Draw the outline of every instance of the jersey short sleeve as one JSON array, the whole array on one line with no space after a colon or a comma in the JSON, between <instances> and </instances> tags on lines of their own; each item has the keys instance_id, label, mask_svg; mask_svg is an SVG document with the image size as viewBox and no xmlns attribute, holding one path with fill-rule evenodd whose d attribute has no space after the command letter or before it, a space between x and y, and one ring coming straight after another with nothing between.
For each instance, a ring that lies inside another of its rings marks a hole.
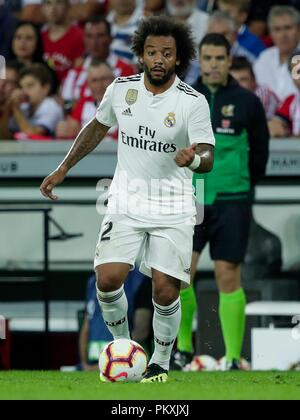
<instances>
[{"instance_id":1,"label":"jersey short sleeve","mask_svg":"<svg viewBox=\"0 0 300 420\"><path fill-rule=\"evenodd\" d=\"M188 119L188 133L190 144L197 143L211 144L211 145L215 146L215 139L212 127L210 111L209 106L205 97L201 95L194 101L190 109Z\"/></svg>"},{"instance_id":2,"label":"jersey short sleeve","mask_svg":"<svg viewBox=\"0 0 300 420\"><path fill-rule=\"evenodd\" d=\"M98 108L96 115L96 119L102 124L106 126L111 127L116 126L118 123L113 107L113 95L115 83L113 82L107 89L105 94Z\"/></svg>"}]
</instances>

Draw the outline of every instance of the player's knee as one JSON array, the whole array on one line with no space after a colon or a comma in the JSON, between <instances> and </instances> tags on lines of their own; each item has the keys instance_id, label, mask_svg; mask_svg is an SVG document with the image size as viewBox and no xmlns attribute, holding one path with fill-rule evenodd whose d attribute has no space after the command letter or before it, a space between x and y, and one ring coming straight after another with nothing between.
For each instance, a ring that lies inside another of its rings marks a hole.
<instances>
[{"instance_id":1,"label":"player's knee","mask_svg":"<svg viewBox=\"0 0 300 420\"><path fill-rule=\"evenodd\" d=\"M216 267L216 277L219 288L221 292L226 293L232 293L239 289L241 287L240 270L238 265L232 264L226 264L228 265L223 264L218 267Z\"/></svg>"},{"instance_id":2,"label":"player's knee","mask_svg":"<svg viewBox=\"0 0 300 420\"><path fill-rule=\"evenodd\" d=\"M123 283L123 279L121 273L114 272L110 272L106 270L97 269L96 274L97 288L102 292L103 292L107 293L116 291L122 287Z\"/></svg>"},{"instance_id":3,"label":"player's knee","mask_svg":"<svg viewBox=\"0 0 300 420\"><path fill-rule=\"evenodd\" d=\"M177 288L155 288L154 291L154 300L158 305L165 306L169 306L173 304L178 298L179 296L179 292Z\"/></svg>"},{"instance_id":4,"label":"player's knee","mask_svg":"<svg viewBox=\"0 0 300 420\"><path fill-rule=\"evenodd\" d=\"M179 297L180 290L181 284L180 280L177 280L157 271L154 271L153 280L153 295L154 301L158 304L162 306L169 306L173 304Z\"/></svg>"}]
</instances>

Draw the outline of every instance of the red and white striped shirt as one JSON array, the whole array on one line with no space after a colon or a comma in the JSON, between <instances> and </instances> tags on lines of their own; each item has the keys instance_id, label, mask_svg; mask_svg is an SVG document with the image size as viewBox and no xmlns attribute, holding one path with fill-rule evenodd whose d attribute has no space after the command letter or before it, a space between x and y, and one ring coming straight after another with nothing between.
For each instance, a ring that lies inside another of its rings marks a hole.
<instances>
[{"instance_id":1,"label":"red and white striped shirt","mask_svg":"<svg viewBox=\"0 0 300 420\"><path fill-rule=\"evenodd\" d=\"M97 110L99 105L92 96L89 97L81 98L75 105L70 116L79 123L81 127L82 127L92 120L96 115ZM108 131L107 136L111 137L115 140L119 139L118 138L118 131L117 127L113 127Z\"/></svg>"},{"instance_id":2,"label":"red and white striped shirt","mask_svg":"<svg viewBox=\"0 0 300 420\"><path fill-rule=\"evenodd\" d=\"M280 100L275 93L266 86L259 85L256 89L255 93L260 99L262 103L266 113L267 120L271 120L274 116L280 104Z\"/></svg>"},{"instance_id":3,"label":"red and white striped shirt","mask_svg":"<svg viewBox=\"0 0 300 420\"><path fill-rule=\"evenodd\" d=\"M300 135L300 91L298 94L289 96L282 104L276 113L276 116L284 120L288 124L290 131L291 135L299 137Z\"/></svg>"},{"instance_id":4,"label":"red and white striped shirt","mask_svg":"<svg viewBox=\"0 0 300 420\"><path fill-rule=\"evenodd\" d=\"M87 84L87 73L92 61L92 57L87 57L83 65L80 67L69 71L62 88L62 96L65 101L73 101L83 97L91 97L91 92ZM136 68L132 65L114 55L115 54L111 54L106 61L113 70L115 77L127 77L132 75L136 73Z\"/></svg>"}]
</instances>

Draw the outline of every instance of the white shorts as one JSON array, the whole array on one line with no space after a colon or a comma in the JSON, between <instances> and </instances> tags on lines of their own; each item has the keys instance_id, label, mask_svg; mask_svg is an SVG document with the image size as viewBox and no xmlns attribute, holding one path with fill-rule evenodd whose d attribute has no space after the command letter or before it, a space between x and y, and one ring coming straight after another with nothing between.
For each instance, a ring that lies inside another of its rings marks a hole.
<instances>
[{"instance_id":1,"label":"white shorts","mask_svg":"<svg viewBox=\"0 0 300 420\"><path fill-rule=\"evenodd\" d=\"M134 268L138 256L142 254L142 259L140 267L141 272L151 278L153 269L157 270L184 282L190 284L191 266L193 247L194 223L194 218L190 220L188 224L176 224L172 226L160 226L150 225L146 226L144 223L124 217L121 221L112 221L111 216L107 215L103 221L95 254L94 267L108 263L125 263L130 265Z\"/></svg>"}]
</instances>

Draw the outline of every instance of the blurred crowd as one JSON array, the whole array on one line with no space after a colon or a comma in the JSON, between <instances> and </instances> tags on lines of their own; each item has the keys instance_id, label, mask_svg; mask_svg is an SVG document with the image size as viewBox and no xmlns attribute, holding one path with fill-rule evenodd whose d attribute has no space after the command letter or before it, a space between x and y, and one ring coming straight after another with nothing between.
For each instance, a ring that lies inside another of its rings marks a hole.
<instances>
[{"instance_id":1,"label":"blurred crowd","mask_svg":"<svg viewBox=\"0 0 300 420\"><path fill-rule=\"evenodd\" d=\"M0 139L30 139L34 140L63 139L73 139L87 122L92 119L107 87L116 77L132 75L139 71L138 63L131 50L131 38L143 16L164 14L185 22L191 27L197 45L207 33L220 33L226 37L232 47L232 75L243 87L256 93L263 103L272 137L300 137L300 0L93 0L0 0L0 54L6 58L6 78L0 80ZM194 60L185 74L180 77L192 86L201 76L201 70L198 60ZM108 132L112 139L117 139L117 127Z\"/></svg>"}]
</instances>

